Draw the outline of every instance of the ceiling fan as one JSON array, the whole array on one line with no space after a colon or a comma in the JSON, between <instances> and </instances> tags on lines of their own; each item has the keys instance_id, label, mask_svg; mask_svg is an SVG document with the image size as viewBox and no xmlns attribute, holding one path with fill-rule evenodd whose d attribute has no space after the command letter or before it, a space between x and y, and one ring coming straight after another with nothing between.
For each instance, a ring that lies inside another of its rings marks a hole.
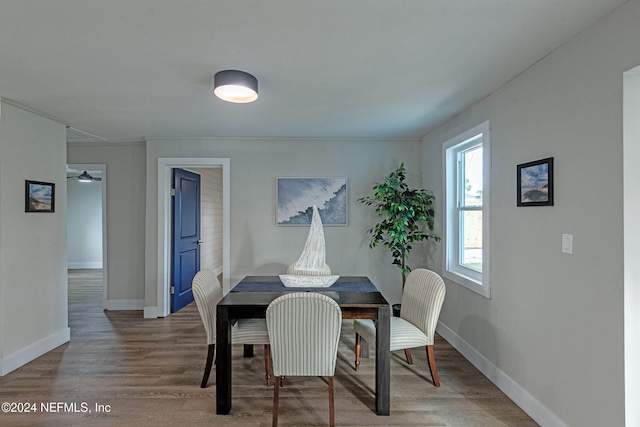
<instances>
[{"instance_id":1,"label":"ceiling fan","mask_svg":"<svg viewBox=\"0 0 640 427\"><path fill-rule=\"evenodd\" d=\"M83 173L77 176L66 177L68 178L66 179L76 179L80 182L85 182L102 181L102 178L98 177L94 177L91 175L86 171L83 172Z\"/></svg>"}]
</instances>

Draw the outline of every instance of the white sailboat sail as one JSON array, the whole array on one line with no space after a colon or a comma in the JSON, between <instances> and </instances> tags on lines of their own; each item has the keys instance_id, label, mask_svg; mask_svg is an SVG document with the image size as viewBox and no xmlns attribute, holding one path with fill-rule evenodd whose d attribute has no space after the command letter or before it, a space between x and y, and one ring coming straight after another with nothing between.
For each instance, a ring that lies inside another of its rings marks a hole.
<instances>
[{"instance_id":1,"label":"white sailboat sail","mask_svg":"<svg viewBox=\"0 0 640 427\"><path fill-rule=\"evenodd\" d=\"M313 204L313 210L312 219L309 232L302 253L296 262L294 268L295 274L304 274L307 272L312 275L318 274L324 270L326 254L325 249L325 242L322 223L318 211L317 206Z\"/></svg>"},{"instance_id":2,"label":"white sailboat sail","mask_svg":"<svg viewBox=\"0 0 640 427\"><path fill-rule=\"evenodd\" d=\"M326 264L326 252L323 228L316 204L313 208L312 220L310 228L302 253L299 258L292 266L292 274L280 275L280 279L286 287L330 287L340 276L331 275L331 270Z\"/></svg>"}]
</instances>

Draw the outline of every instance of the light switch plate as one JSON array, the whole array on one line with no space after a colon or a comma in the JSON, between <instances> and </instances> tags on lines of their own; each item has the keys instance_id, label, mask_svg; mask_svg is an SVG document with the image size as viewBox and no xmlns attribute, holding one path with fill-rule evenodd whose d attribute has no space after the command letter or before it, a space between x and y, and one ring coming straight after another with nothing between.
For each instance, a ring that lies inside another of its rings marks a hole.
<instances>
[{"instance_id":1,"label":"light switch plate","mask_svg":"<svg viewBox=\"0 0 640 427\"><path fill-rule=\"evenodd\" d=\"M573 252L573 235L569 234L563 234L562 237L562 253L568 254L572 254Z\"/></svg>"}]
</instances>

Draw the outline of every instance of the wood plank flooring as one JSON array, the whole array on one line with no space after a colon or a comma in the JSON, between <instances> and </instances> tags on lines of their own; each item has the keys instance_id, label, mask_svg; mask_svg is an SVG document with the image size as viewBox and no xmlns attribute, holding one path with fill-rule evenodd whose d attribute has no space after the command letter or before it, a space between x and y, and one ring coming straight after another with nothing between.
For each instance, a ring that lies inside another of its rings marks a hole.
<instances>
[{"instance_id":1,"label":"wood plank flooring","mask_svg":"<svg viewBox=\"0 0 640 427\"><path fill-rule=\"evenodd\" d=\"M256 346L254 358L244 358L242 346L233 349L233 408L228 416L215 415L215 368L205 389L199 388L207 352L205 333L194 303L164 319L143 319L141 311L102 311L99 270L71 270L69 276L69 323L71 330L71 341L0 378L0 402L36 403L37 413L0 413L0 426L159 426L170 425L193 426L270 426L273 388L264 386L264 365L261 346ZM339 350L335 382L335 414L337 426L446 426L453 427L534 426L538 425L491 383L441 337L437 337L435 351L441 387L432 386L426 360L426 352L413 350L414 366L407 365L402 352L395 353L391 360L391 416L378 416L374 412L374 359L363 359L359 373L354 372L354 335L350 321L345 321ZM325 378L289 378L280 393L279 426L321 426L329 423L328 388ZM42 413L41 405L51 403L59 412ZM102 405L103 411L97 413L95 405ZM74 403L78 412L70 412Z\"/></svg>"}]
</instances>

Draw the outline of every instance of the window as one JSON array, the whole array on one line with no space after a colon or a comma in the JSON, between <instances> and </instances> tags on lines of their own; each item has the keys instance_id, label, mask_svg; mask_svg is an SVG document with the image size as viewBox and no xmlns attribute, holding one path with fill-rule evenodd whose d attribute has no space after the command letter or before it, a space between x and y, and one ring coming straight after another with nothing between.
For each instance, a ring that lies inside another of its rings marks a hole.
<instances>
[{"instance_id":1,"label":"window","mask_svg":"<svg viewBox=\"0 0 640 427\"><path fill-rule=\"evenodd\" d=\"M446 207L445 224L445 265L443 270L445 277L486 297L490 298L489 275L489 225L490 129L487 121L448 141L443 146L443 151L445 170L445 203Z\"/></svg>"}]
</instances>

